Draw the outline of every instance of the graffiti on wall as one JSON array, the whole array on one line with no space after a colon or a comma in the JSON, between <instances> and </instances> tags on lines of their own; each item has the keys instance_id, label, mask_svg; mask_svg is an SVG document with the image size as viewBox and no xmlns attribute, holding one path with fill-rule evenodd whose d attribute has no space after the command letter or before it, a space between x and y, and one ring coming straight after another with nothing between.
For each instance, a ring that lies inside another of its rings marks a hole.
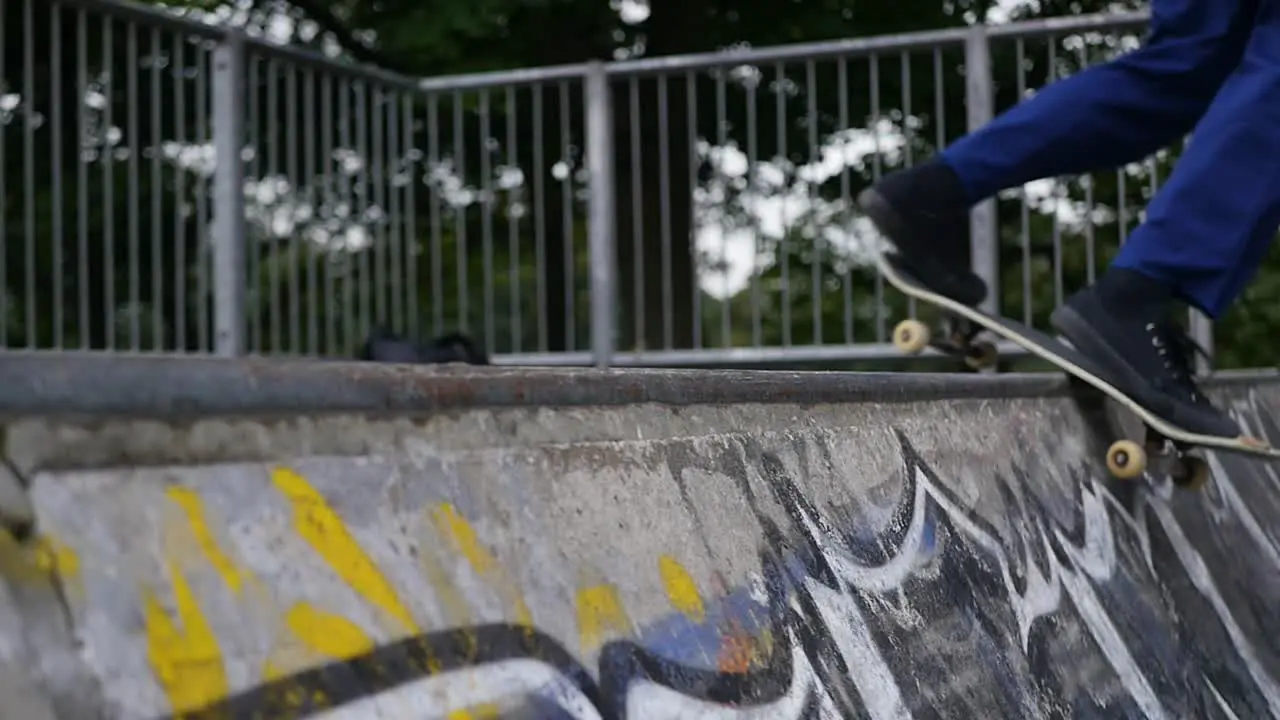
<instances>
[{"instance_id":1,"label":"graffiti on wall","mask_svg":"<svg viewBox=\"0 0 1280 720\"><path fill-rule=\"evenodd\" d=\"M1023 469L992 480L1009 514L999 528L967 510L901 431L902 491L879 532L867 532L832 508L820 513L799 490L803 472L839 472L820 438L799 445L800 469L789 469L777 455L745 438L711 458L669 449L668 460L675 478L697 465L741 478L737 485L765 530L757 582L721 600L706 653L713 661L701 665L632 638L606 641L590 668L559 641L531 627L501 624L464 627L417 636L267 683L182 717L308 716L333 720L380 717L663 718L727 718L1076 717L1224 718L1280 716L1280 692L1250 637L1274 637L1280 618L1230 607L1217 576L1204 570L1205 540L1192 541L1194 518L1180 517L1158 483L1124 508L1085 466L1071 471L1076 497L1049 508L1035 493L1036 479ZM1211 512L1231 512L1251 541L1274 550L1277 544L1249 514L1268 466L1215 457L1216 484L1203 497ZM1247 399L1248 421L1280 438L1266 409ZM786 508L786 525L780 525L762 508L766 500ZM772 497L759 499L747 473L763 477Z\"/></svg>"}]
</instances>

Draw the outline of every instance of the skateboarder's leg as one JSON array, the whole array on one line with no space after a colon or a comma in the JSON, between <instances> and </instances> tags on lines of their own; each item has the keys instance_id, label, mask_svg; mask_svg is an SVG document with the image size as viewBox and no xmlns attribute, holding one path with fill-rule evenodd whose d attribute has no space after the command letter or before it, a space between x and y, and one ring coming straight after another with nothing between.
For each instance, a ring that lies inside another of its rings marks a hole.
<instances>
[{"instance_id":1,"label":"skateboarder's leg","mask_svg":"<svg viewBox=\"0 0 1280 720\"><path fill-rule=\"evenodd\" d=\"M862 208L897 245L904 266L929 286L960 301L976 305L986 293L984 283L969 271L966 214L971 206L1001 190L1036 179L1115 166L1146 156L1189 132L1241 55L1259 0L1154 0L1150 36L1142 48L1050 85L942 152L938 160L889 176L859 197Z\"/></svg>"},{"instance_id":2,"label":"skateboarder's leg","mask_svg":"<svg viewBox=\"0 0 1280 720\"><path fill-rule=\"evenodd\" d=\"M1198 423L1203 432L1227 433L1235 424L1207 404L1185 375L1190 371L1174 350L1186 340L1180 329L1161 323L1173 298L1181 298L1215 318L1227 308L1253 276L1280 223L1280 1L1266 0L1260 9L1242 59L1196 127L1190 143L1170 177L1149 206L1146 221L1132 235L1113 264L1095 286L1076 294L1054 315L1054 323L1077 347L1111 366L1117 375L1170 403L1176 423L1187 426Z\"/></svg>"},{"instance_id":3,"label":"skateboarder's leg","mask_svg":"<svg viewBox=\"0 0 1280 720\"><path fill-rule=\"evenodd\" d=\"M1187 134L1206 110L1222 83L1238 64L1252 24L1258 0L1154 0L1148 39L1140 49L1052 84L941 152L940 157L960 178L972 202L978 202L1002 190L1042 178L1109 169L1144 158Z\"/></svg>"}]
</instances>

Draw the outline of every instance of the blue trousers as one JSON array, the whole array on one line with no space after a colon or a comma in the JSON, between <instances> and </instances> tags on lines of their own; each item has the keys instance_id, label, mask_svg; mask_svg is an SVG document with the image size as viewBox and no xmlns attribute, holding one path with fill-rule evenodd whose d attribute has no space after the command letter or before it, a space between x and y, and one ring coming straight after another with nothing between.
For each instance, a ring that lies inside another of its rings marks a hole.
<instances>
[{"instance_id":1,"label":"blue trousers","mask_svg":"<svg viewBox=\"0 0 1280 720\"><path fill-rule=\"evenodd\" d=\"M957 172L975 203L1004 189L1042 178L1112 168L1141 159L1191 133L1191 140L1167 181L1148 205L1146 221L1131 235L1113 263L1167 283L1177 295L1215 319L1236 299L1257 271L1280 224L1280 0L1153 0L1150 33L1142 48L1052 84L943 151L941 158Z\"/></svg>"}]
</instances>

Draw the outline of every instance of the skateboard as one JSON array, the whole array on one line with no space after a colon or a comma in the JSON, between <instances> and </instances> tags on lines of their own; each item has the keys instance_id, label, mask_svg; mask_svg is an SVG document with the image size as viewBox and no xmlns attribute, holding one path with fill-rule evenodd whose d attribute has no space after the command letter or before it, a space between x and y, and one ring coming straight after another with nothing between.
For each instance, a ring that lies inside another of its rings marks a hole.
<instances>
[{"instance_id":1,"label":"skateboard","mask_svg":"<svg viewBox=\"0 0 1280 720\"><path fill-rule=\"evenodd\" d=\"M1280 460L1280 450L1257 438L1212 436L1190 432L1160 418L1105 380L1097 365L1065 343L1050 335L1013 320L964 305L929 290L903 270L894 267L881 251L876 253L876 265L883 277L904 294L942 310L943 318L938 332L916 319L903 320L895 326L892 338L895 348L906 354L917 354L929 347L950 356L962 358L971 369L993 367L999 356L995 343L975 338L986 330L1023 348L1105 395L1141 419L1145 428L1144 443L1122 438L1110 444L1105 459L1109 473L1121 480L1138 479L1148 468L1166 472L1180 486L1192 489L1202 487L1209 477L1208 463L1202 458L1187 454L1196 447Z\"/></svg>"}]
</instances>

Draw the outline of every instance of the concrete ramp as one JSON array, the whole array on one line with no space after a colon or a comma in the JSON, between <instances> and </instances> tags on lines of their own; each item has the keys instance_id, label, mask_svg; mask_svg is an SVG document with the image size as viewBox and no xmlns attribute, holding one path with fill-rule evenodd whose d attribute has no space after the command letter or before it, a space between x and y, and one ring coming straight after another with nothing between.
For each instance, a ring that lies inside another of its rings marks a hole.
<instances>
[{"instance_id":1,"label":"concrete ramp","mask_svg":"<svg viewBox=\"0 0 1280 720\"><path fill-rule=\"evenodd\" d=\"M0 358L0 393L10 490L0 504L12 532L0 549L0 706L26 717L95 718L632 718L755 718L1280 718L1280 494L1275 467L1232 456L1212 456L1213 483L1201 493L1174 490L1164 477L1118 486L1098 461L1109 439L1099 408L1078 405L1059 378L721 372L432 369L289 362L17 356ZM1280 384L1269 375L1224 381L1216 391L1252 429L1280 442Z\"/></svg>"}]
</instances>

